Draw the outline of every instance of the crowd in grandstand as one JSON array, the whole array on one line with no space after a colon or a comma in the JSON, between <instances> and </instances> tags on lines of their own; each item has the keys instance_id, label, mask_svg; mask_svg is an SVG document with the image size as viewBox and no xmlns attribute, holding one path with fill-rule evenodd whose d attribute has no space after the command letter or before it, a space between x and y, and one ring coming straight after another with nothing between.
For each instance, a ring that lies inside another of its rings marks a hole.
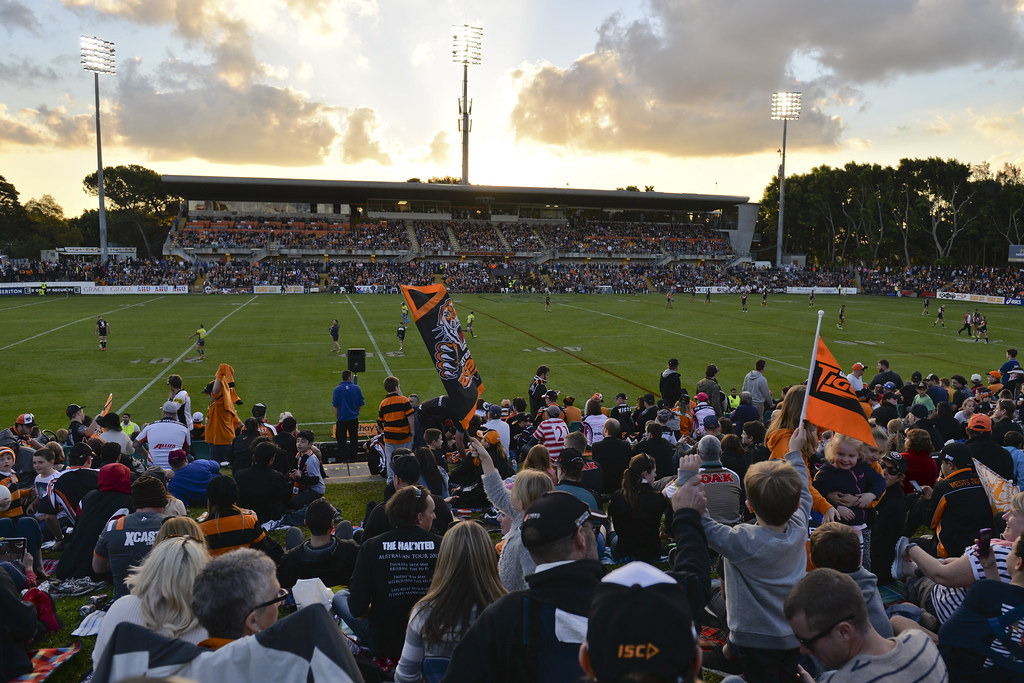
<instances>
[{"instance_id":1,"label":"crowd in grandstand","mask_svg":"<svg viewBox=\"0 0 1024 683\"><path fill-rule=\"evenodd\" d=\"M533 225L517 223L501 223L498 227L512 248L516 252L530 252L537 253L544 250L544 246L537 234Z\"/></svg>"},{"instance_id":2,"label":"crowd in grandstand","mask_svg":"<svg viewBox=\"0 0 1024 683\"><path fill-rule=\"evenodd\" d=\"M171 246L206 251L217 249L262 249L273 246L319 250L407 251L411 249L410 230L416 235L420 254L450 252L456 249L462 252L527 252L537 254L553 250L564 253L581 253L596 256L613 256L624 254L725 257L733 253L721 231L700 223L664 224L623 221L588 221L496 223L455 219L442 221L413 221L393 220L363 223L355 229L343 224L193 218L171 235Z\"/></svg>"},{"instance_id":3,"label":"crowd in grandstand","mask_svg":"<svg viewBox=\"0 0 1024 683\"><path fill-rule=\"evenodd\" d=\"M100 285L186 285L214 291L242 292L256 285L323 287L332 292L353 291L356 287L371 286L395 292L399 284L443 282L453 291L470 293L537 292L591 293L605 291L640 293L651 291L700 291L709 286L731 292L784 291L786 287L857 288L868 295L910 291L919 294L940 290L1024 298L1024 277L1020 269L979 267L912 269L908 271L805 268L753 268L748 265L727 267L713 262L654 265L635 260L624 264L618 260L581 262L552 259L538 265L524 260L493 261L470 259L453 263L427 258L406 262L380 259L367 261L265 259L255 264L245 257L218 260L198 259L192 263L172 259L132 259L110 263L105 267L76 257L53 263L0 261L0 282L63 281L91 281Z\"/></svg>"},{"instance_id":4,"label":"crowd in grandstand","mask_svg":"<svg viewBox=\"0 0 1024 683\"><path fill-rule=\"evenodd\" d=\"M452 227L461 252L506 252L510 251L497 228L488 223L475 223L467 222L453 222Z\"/></svg>"},{"instance_id":5,"label":"crowd in grandstand","mask_svg":"<svg viewBox=\"0 0 1024 683\"><path fill-rule=\"evenodd\" d=\"M958 266L954 267L930 266L895 270L891 269L861 270L861 283L866 294L890 294L903 291L931 291L942 290L1018 298L1024 296L1024 269L1012 267Z\"/></svg>"},{"instance_id":6,"label":"crowd in grandstand","mask_svg":"<svg viewBox=\"0 0 1024 683\"><path fill-rule=\"evenodd\" d=\"M31 671L27 644L45 630L60 631L52 597L100 593L83 608L83 627L98 635L92 657L97 680L177 674L200 680L231 680L258 668L280 680L549 680L628 680L697 682L707 666L732 683L772 680L915 680L929 682L1020 679L1024 657L1014 636L1024 624L1024 495L1008 486L1024 477L1024 427L1020 420L1024 374L1013 347L998 371L970 366L947 378L878 360L874 377L858 362L848 374L851 405L814 418L842 432L800 420L805 386L771 387L772 368L762 359L742 378L743 392L731 397L713 362L696 385L683 387L677 358L657 373L659 393L608 399L541 364L520 396L487 396L464 429L449 397L405 397L398 377L362 389L347 370L332 395L338 441L320 442L287 411L273 425L262 402L242 414L231 365L221 364L208 388L210 410L195 413L180 375L168 376L169 396L157 420L139 427L128 415L89 416L75 402L66 408L70 425L40 425L26 412L0 433L0 536L25 538L25 552L1 563L0 602L4 607L0 675L7 679ZM327 447L345 461L362 459L388 483L362 519L345 520L329 501L324 468ZM379 401L377 438L353 443L361 407ZM43 566L42 541L54 541L56 566ZM570 395L590 396L581 408ZM714 566L727 580L711 581Z\"/></svg>"},{"instance_id":7,"label":"crowd in grandstand","mask_svg":"<svg viewBox=\"0 0 1024 683\"><path fill-rule=\"evenodd\" d=\"M416 221L412 223L421 252L453 252L453 246L449 231L449 222L437 222Z\"/></svg>"}]
</instances>

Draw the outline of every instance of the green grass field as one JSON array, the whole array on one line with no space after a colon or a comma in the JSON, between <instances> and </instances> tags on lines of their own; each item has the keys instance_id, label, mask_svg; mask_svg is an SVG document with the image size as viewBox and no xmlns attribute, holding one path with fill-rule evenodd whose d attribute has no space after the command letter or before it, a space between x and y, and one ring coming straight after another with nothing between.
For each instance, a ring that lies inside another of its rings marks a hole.
<instances>
[{"instance_id":1,"label":"green grass field","mask_svg":"<svg viewBox=\"0 0 1024 683\"><path fill-rule=\"evenodd\" d=\"M403 354L398 352L399 295L318 295L212 295L17 297L0 299L0 356L5 378L0 404L0 425L9 425L20 412L33 412L44 428L67 427L64 409L70 402L82 403L93 416L112 392L115 412L129 411L138 424L156 419L167 395L166 376L182 374L196 410L206 410L202 390L222 361L234 365L243 419L254 402L265 402L271 419L287 409L322 438L329 438L333 414L331 392L346 365L344 356L332 356L328 329L334 316L341 321L341 348L360 347L368 351L367 371L358 377L368 402L361 419L373 421L388 373L401 377L403 391L430 398L443 390L416 329L410 326ZM538 364L552 367L548 386L577 397L580 408L595 390L609 398L623 390L633 403L640 392L657 391L659 376L670 356L680 358L684 385L691 391L710 361L719 365L721 387L729 392L761 356L769 361L766 373L772 391L806 378L818 308L825 310L822 335L843 368L863 361L869 378L878 359L885 357L906 380L914 369L942 375L984 373L1002 364L1006 346L1024 346L1024 309L1013 306L979 306L988 319L992 344L973 343L955 334L968 304L951 302L946 308L946 328L932 328L937 302L925 318L918 298L818 296L812 309L803 295L772 295L766 308L752 295L748 314L741 313L738 295L715 295L710 306L680 294L673 310L666 310L663 296L606 295L553 295L551 312L544 312L543 296L453 295L461 321L473 310L477 337L468 342L485 384L488 401L525 394ZM203 322L209 331L206 361L198 362L188 337ZM98 314L111 322L108 350L100 352L94 329ZM840 303L847 305L845 330L835 328Z\"/></svg>"}]
</instances>

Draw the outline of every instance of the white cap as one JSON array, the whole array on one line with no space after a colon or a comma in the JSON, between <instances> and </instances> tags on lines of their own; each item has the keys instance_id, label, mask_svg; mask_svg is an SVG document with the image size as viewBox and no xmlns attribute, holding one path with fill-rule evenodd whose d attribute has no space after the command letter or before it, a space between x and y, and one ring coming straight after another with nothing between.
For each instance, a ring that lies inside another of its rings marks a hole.
<instances>
[{"instance_id":1,"label":"white cap","mask_svg":"<svg viewBox=\"0 0 1024 683\"><path fill-rule=\"evenodd\" d=\"M6 486L0 484L0 512L5 512L9 509L12 499L10 491Z\"/></svg>"},{"instance_id":2,"label":"white cap","mask_svg":"<svg viewBox=\"0 0 1024 683\"><path fill-rule=\"evenodd\" d=\"M204 413L197 411L192 415L192 419L193 423L202 423L204 420Z\"/></svg>"}]
</instances>

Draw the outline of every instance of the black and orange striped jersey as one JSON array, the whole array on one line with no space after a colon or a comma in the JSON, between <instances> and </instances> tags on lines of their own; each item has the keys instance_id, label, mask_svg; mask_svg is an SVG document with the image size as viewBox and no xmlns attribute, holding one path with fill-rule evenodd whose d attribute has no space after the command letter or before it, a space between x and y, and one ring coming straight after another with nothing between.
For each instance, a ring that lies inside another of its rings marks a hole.
<instances>
[{"instance_id":1,"label":"black and orange striped jersey","mask_svg":"<svg viewBox=\"0 0 1024 683\"><path fill-rule=\"evenodd\" d=\"M378 424L382 427L385 443L392 444L402 444L410 441L412 437L408 418L414 411L407 398L398 394L393 393L387 395L379 407Z\"/></svg>"},{"instance_id":2,"label":"black and orange striped jersey","mask_svg":"<svg viewBox=\"0 0 1024 683\"><path fill-rule=\"evenodd\" d=\"M5 476L0 473L0 484L8 488L11 495L11 503L9 509L0 513L0 518L18 518L25 514L23 508L28 501L30 489L21 487L16 473L12 472Z\"/></svg>"},{"instance_id":3,"label":"black and orange striped jersey","mask_svg":"<svg viewBox=\"0 0 1024 683\"><path fill-rule=\"evenodd\" d=\"M254 514L239 513L211 519L207 519L199 525L205 536L211 555L216 556L241 548L252 547L265 539L265 533Z\"/></svg>"}]
</instances>

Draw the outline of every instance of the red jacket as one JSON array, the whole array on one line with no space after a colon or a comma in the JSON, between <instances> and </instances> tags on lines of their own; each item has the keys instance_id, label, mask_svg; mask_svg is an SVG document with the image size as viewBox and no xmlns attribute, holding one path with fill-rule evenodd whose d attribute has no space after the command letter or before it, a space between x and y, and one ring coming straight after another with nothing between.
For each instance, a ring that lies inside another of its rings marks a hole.
<instances>
[{"instance_id":1,"label":"red jacket","mask_svg":"<svg viewBox=\"0 0 1024 683\"><path fill-rule=\"evenodd\" d=\"M901 454L907 462L907 470L901 487L906 495L914 490L910 483L911 479L922 486L934 487L938 476L938 467L928 451L920 450L908 450Z\"/></svg>"}]
</instances>

